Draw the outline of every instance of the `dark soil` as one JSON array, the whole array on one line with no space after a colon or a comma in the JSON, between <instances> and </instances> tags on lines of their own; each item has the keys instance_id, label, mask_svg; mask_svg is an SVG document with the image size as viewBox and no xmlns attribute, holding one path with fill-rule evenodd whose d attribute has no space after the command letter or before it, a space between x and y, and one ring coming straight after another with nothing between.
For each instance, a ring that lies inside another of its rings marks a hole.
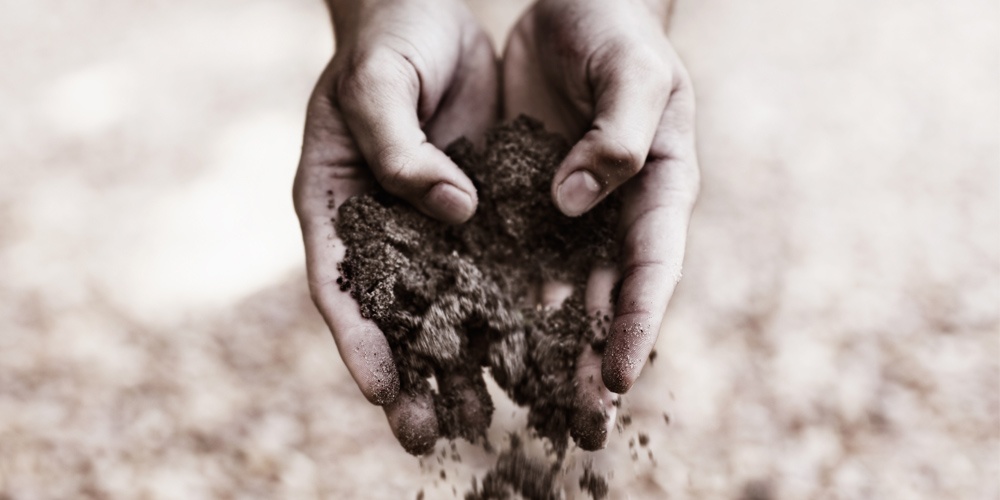
<instances>
[{"instance_id":1,"label":"dark soil","mask_svg":"<svg viewBox=\"0 0 1000 500\"><path fill-rule=\"evenodd\" d=\"M363 316L374 321L386 335L399 372L401 391L433 394L441 434L448 438L463 437L475 443L485 436L493 407L481 376L484 366L514 402L529 409L528 426L547 441L560 457L567 447L575 397L573 379L577 358L588 342L601 350L604 332L595 332L583 306L583 289L589 272L595 265L617 261L614 231L619 202L612 196L580 218L562 216L550 198L551 179L570 146L560 137L544 131L540 123L524 116L494 128L487 136L484 150L479 150L462 138L445 151L476 185L479 201L476 214L468 223L454 227L431 219L383 191L351 198L340 207L335 229L348 248L341 269L344 279L340 286L358 301ZM557 280L574 284L574 293L558 308L541 308L536 301L538 287L543 280ZM486 417L469 421L461 412L462 395L471 389L486 410ZM437 391L427 381L431 376L437 380Z\"/></svg>"}]
</instances>

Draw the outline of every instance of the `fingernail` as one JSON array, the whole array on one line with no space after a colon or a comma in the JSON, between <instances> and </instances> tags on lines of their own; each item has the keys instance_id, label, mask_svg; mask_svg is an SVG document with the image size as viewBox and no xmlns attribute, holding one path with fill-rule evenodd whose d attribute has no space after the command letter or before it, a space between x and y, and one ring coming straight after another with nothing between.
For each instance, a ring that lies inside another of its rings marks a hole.
<instances>
[{"instance_id":1,"label":"fingernail","mask_svg":"<svg viewBox=\"0 0 1000 500\"><path fill-rule=\"evenodd\" d=\"M444 222L454 224L465 222L475 213L476 203L473 196L451 184L442 182L434 186L427 194L425 200L425 208L431 216Z\"/></svg>"},{"instance_id":2,"label":"fingernail","mask_svg":"<svg viewBox=\"0 0 1000 500\"><path fill-rule=\"evenodd\" d=\"M600 192L600 185L594 176L586 170L578 170L565 179L559 186L557 190L557 202L563 213L569 216L579 216L591 207L596 201Z\"/></svg>"}]
</instances>

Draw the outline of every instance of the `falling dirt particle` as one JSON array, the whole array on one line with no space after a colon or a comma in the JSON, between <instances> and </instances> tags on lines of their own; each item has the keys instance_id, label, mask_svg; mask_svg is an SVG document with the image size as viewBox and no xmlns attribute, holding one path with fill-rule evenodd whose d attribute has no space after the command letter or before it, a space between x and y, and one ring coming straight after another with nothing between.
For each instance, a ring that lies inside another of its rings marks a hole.
<instances>
[{"instance_id":1,"label":"falling dirt particle","mask_svg":"<svg viewBox=\"0 0 1000 500\"><path fill-rule=\"evenodd\" d=\"M421 490L417 493L416 500L424 500L424 492L425 491Z\"/></svg>"},{"instance_id":2,"label":"falling dirt particle","mask_svg":"<svg viewBox=\"0 0 1000 500\"><path fill-rule=\"evenodd\" d=\"M440 479L442 480L446 480L446 474L445 470L442 469L440 472Z\"/></svg>"},{"instance_id":3,"label":"falling dirt particle","mask_svg":"<svg viewBox=\"0 0 1000 500\"><path fill-rule=\"evenodd\" d=\"M648 445L649 441L649 436L645 433L639 433L638 436L638 441L640 446L644 447Z\"/></svg>"},{"instance_id":4,"label":"falling dirt particle","mask_svg":"<svg viewBox=\"0 0 1000 500\"><path fill-rule=\"evenodd\" d=\"M650 353L648 359L649 364L652 365L657 357L657 352L654 348Z\"/></svg>"},{"instance_id":5,"label":"falling dirt particle","mask_svg":"<svg viewBox=\"0 0 1000 500\"><path fill-rule=\"evenodd\" d=\"M663 416L665 424L669 426L671 422L671 419L668 413L663 413Z\"/></svg>"}]
</instances>

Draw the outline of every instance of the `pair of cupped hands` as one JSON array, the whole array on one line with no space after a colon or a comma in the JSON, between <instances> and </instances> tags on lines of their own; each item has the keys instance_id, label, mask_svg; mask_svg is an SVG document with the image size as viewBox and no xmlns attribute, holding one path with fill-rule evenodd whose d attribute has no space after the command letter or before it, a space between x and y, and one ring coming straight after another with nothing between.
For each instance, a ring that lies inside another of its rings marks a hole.
<instances>
[{"instance_id":1,"label":"pair of cupped hands","mask_svg":"<svg viewBox=\"0 0 1000 500\"><path fill-rule=\"evenodd\" d=\"M694 95L689 77L665 34L666 0L538 0L513 27L500 64L490 40L461 0L330 0L336 35L336 53L315 86L308 108L302 154L294 186L294 199L304 238L311 295L332 332L343 361L367 400L383 407L395 436L406 450L417 455L430 450L439 435L431 395L402 393L389 345L376 325L361 316L357 303L337 285L345 249L332 224L341 203L377 184L429 216L454 225L467 221L476 211L477 193L472 182L441 150L459 136L479 140L496 121L526 114L541 120L548 129L569 138L574 144L552 180L553 203L568 217L585 213L614 190L621 190L622 207L618 229L621 260L618 266L593 270L584 294L589 315L613 318L603 354L586 347L576 366L577 408L570 428L576 443L586 449L602 448L615 418L614 399L631 388L653 347L665 310L680 276L688 225L699 183L694 134ZM570 294L569 284L539 283L539 304L555 307ZM462 419L489 418L471 392L462 410ZM611 302L612 288L621 280L617 302Z\"/></svg>"}]
</instances>

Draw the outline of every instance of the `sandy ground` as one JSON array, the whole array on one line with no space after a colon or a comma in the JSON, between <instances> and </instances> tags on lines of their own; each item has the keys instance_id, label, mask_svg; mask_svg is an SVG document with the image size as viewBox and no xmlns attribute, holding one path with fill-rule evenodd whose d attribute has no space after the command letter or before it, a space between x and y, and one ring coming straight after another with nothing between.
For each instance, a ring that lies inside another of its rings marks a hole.
<instances>
[{"instance_id":1,"label":"sandy ground","mask_svg":"<svg viewBox=\"0 0 1000 500\"><path fill-rule=\"evenodd\" d=\"M0 499L412 498L423 488L430 498L452 498L490 459L472 450L440 480L436 461L410 458L395 444L380 409L367 404L352 383L308 298L290 193L307 93L333 48L320 0L245 0L101 1L32 0L0 3ZM1000 12L996 1L800 0L680 0L671 36L689 66L698 90L703 191L692 228L685 276L658 342L658 357L625 402L636 422L602 454L573 456L614 472L614 498L845 499L996 499L1000 497ZM498 40L524 2L474 2ZM655 464L644 454L632 461L625 444L639 428L649 431ZM507 405L498 410L494 436L520 417Z\"/></svg>"}]
</instances>

